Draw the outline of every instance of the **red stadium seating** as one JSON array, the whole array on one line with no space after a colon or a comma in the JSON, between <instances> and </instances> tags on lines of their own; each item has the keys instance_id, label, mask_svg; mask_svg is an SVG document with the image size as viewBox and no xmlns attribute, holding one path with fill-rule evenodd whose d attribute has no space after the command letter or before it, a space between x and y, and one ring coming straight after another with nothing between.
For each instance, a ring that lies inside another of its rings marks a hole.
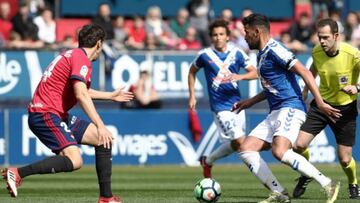
<instances>
[{"instance_id":1,"label":"red stadium seating","mask_svg":"<svg viewBox=\"0 0 360 203\"><path fill-rule=\"evenodd\" d=\"M280 35L281 32L284 31L288 30L292 22L290 19L289 21L285 21L273 22L270 23L270 33L273 38L274 38Z\"/></svg>"},{"instance_id":2,"label":"red stadium seating","mask_svg":"<svg viewBox=\"0 0 360 203\"><path fill-rule=\"evenodd\" d=\"M78 29L82 27L83 25L91 23L91 19L79 19L81 18L74 19L64 18L60 18L56 20L56 41L59 42L64 40L64 37L69 36L71 36L74 41L76 41L76 38Z\"/></svg>"}]
</instances>

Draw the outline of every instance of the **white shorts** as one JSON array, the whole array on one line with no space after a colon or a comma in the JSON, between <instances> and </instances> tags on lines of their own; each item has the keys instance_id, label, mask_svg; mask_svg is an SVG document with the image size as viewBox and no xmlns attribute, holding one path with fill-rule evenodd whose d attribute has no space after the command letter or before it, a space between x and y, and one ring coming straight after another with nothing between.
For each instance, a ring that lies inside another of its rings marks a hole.
<instances>
[{"instance_id":1,"label":"white shorts","mask_svg":"<svg viewBox=\"0 0 360 203\"><path fill-rule=\"evenodd\" d=\"M281 136L285 137L290 140L292 144L296 141L301 126L304 122L306 117L306 113L300 110L286 107L281 109L272 111L267 117L252 130L249 136L253 136L272 144L273 136Z\"/></svg>"},{"instance_id":2,"label":"white shorts","mask_svg":"<svg viewBox=\"0 0 360 203\"><path fill-rule=\"evenodd\" d=\"M243 110L238 113L229 111L222 111L215 113L214 114L214 120L218 130L219 130L220 134L220 140L221 142L238 139L239 137L244 136L245 136L245 128L246 124L245 111Z\"/></svg>"}]
</instances>

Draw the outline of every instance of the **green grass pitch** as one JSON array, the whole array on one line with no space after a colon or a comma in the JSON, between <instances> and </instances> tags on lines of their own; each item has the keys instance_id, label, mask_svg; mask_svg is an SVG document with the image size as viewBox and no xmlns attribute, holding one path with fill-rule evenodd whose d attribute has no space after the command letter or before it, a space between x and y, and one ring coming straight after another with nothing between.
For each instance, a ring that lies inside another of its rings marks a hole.
<instances>
[{"instance_id":1,"label":"green grass pitch","mask_svg":"<svg viewBox=\"0 0 360 203\"><path fill-rule=\"evenodd\" d=\"M186 203L197 202L193 195L194 184L201 179L201 167L167 166L161 165L159 166L113 166L112 186L114 194L120 195L123 199L125 203ZM78 171L71 173L65 173L50 175L37 175L25 178L22 184L18 191L19 194L17 198L11 198L7 193L5 182L2 180L0 184L0 203L69 203L78 202L84 203L97 202L98 194L98 190L95 169L91 166L86 166ZM235 203L246 202L257 202L267 197L269 191L265 189L243 164L237 165L215 165L213 168L213 177L221 184L222 190L222 195L219 202ZM348 199L347 184L347 180L340 166L335 164L317 165L317 167L327 175L335 179L340 180L342 185L337 202L352 202ZM275 164L270 166L281 183L292 193L298 174L285 165ZM292 200L292 202L325 202L325 195L321 192L319 184L314 181L310 183L306 194L300 199Z\"/></svg>"}]
</instances>

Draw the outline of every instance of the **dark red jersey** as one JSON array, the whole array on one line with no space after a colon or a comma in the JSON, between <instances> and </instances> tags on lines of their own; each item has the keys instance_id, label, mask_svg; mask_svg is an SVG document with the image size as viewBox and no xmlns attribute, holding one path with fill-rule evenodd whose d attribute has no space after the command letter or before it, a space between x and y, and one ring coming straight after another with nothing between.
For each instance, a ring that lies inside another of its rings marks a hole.
<instances>
[{"instance_id":1,"label":"dark red jersey","mask_svg":"<svg viewBox=\"0 0 360 203\"><path fill-rule=\"evenodd\" d=\"M33 96L33 98L28 108L28 112L51 112L56 114L63 118L67 117L67 113L77 102L76 98L74 94L73 84L79 81L84 82L90 89L92 67L91 69L91 63L84 50L80 48L69 50L56 57L49 65L43 75L40 82L37 87Z\"/></svg>"}]
</instances>

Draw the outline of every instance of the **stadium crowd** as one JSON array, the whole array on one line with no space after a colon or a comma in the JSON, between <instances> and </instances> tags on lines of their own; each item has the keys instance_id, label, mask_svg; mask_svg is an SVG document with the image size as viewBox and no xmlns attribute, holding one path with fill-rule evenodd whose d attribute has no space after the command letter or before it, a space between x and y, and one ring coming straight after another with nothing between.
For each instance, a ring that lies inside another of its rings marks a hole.
<instances>
[{"instance_id":1,"label":"stadium crowd","mask_svg":"<svg viewBox=\"0 0 360 203\"><path fill-rule=\"evenodd\" d=\"M240 20L252 13L252 9L244 9L241 14L234 14L231 9L223 9L219 17L213 14L210 1L206 0L189 0L187 6L178 10L175 18L170 18L162 15L161 9L156 5L149 7L143 16L118 16L112 15L110 6L106 3L99 5L97 16L83 16L106 29L108 45L115 50L198 50L211 44L207 31L208 24L215 18L221 18L229 22L229 27L231 31L231 41L247 52L248 48L244 38L245 33ZM19 0L16 4L11 4L7 1L0 1L0 47L7 49L48 49L71 48L77 47L76 30L73 35L57 36L57 29L61 29L57 22L59 18L55 18L53 1L45 0ZM296 53L308 51L318 42L314 26L318 19L328 16L338 22L342 39L356 47L360 47L360 12L350 11L346 15L342 15L343 4L342 0L330 0L322 1L312 0L308 2L309 9L302 12L289 21L288 25L273 36L278 39L290 49ZM18 7L10 8L14 5Z\"/></svg>"}]
</instances>

